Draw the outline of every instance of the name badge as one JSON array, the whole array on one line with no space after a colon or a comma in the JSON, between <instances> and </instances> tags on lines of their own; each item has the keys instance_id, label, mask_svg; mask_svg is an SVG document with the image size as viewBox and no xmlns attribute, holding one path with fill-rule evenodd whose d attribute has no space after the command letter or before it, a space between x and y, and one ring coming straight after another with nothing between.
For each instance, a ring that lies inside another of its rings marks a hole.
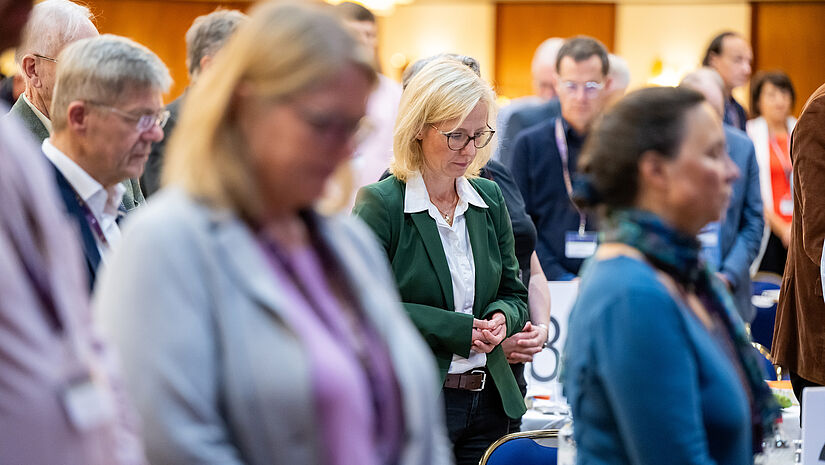
<instances>
[{"instance_id":1,"label":"name badge","mask_svg":"<svg viewBox=\"0 0 825 465\"><path fill-rule=\"evenodd\" d=\"M587 232L580 234L576 231L571 231L566 233L565 250L565 255L567 258L580 259L587 258L593 255L597 248L597 233L591 232Z\"/></svg>"},{"instance_id":2,"label":"name badge","mask_svg":"<svg viewBox=\"0 0 825 465\"><path fill-rule=\"evenodd\" d=\"M64 389L61 396L63 405L71 423L78 431L87 431L103 425L111 421L115 415L113 400L100 384L95 382L90 376L86 375L72 380Z\"/></svg>"},{"instance_id":3,"label":"name badge","mask_svg":"<svg viewBox=\"0 0 825 465\"><path fill-rule=\"evenodd\" d=\"M793 200L789 198L785 198L780 201L779 210L782 215L788 216L792 215L793 211Z\"/></svg>"}]
</instances>

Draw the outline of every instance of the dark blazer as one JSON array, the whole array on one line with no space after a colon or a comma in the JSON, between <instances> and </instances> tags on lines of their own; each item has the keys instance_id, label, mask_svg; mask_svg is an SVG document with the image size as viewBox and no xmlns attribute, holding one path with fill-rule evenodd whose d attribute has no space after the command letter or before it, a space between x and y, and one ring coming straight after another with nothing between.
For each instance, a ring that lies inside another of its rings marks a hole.
<instances>
[{"instance_id":1,"label":"dark blazer","mask_svg":"<svg viewBox=\"0 0 825 465\"><path fill-rule=\"evenodd\" d=\"M793 371L803 378L821 385L825 385L825 304L820 274L820 268L825 230L825 138L825 84L812 94L805 106L791 136L791 155L793 167L793 214L787 262L781 287L772 345L772 353L775 363Z\"/></svg>"},{"instance_id":2,"label":"dark blazer","mask_svg":"<svg viewBox=\"0 0 825 465\"><path fill-rule=\"evenodd\" d=\"M38 144L43 144L41 143L50 136L48 130L29 106L23 99L22 93L11 108L8 114L13 115L33 134Z\"/></svg>"},{"instance_id":3,"label":"dark blazer","mask_svg":"<svg viewBox=\"0 0 825 465\"><path fill-rule=\"evenodd\" d=\"M426 211L409 214L404 213L405 183L392 176L382 181L359 189L353 212L369 225L386 251L399 288L404 308L437 357L443 383L454 353L467 358L470 353L473 318L484 319L499 311L506 315L507 337L521 330L528 318L526 287L517 279L518 266L514 253L514 240L507 210L499 187L494 182L484 179L474 179L469 181L489 207L485 209L470 205L465 215L476 271L473 316L453 311L452 283L449 269L436 224ZM510 418L519 418L526 410L523 399L500 345L487 355L487 367L501 396L505 412Z\"/></svg>"},{"instance_id":4,"label":"dark blazer","mask_svg":"<svg viewBox=\"0 0 825 465\"><path fill-rule=\"evenodd\" d=\"M750 268L759 253L764 227L763 206L762 202L758 167L753 144L744 132L726 124L724 126L727 148L729 155L740 171L740 177L734 182L730 202L720 229L720 244L722 261L720 265L720 271L731 285L731 289L737 309L745 322L750 322L754 319L756 312L751 302L751 289Z\"/></svg>"},{"instance_id":5,"label":"dark blazer","mask_svg":"<svg viewBox=\"0 0 825 465\"><path fill-rule=\"evenodd\" d=\"M161 174L167 142L173 133L183 100L186 94L184 93L165 107L171 113L164 129L164 138L160 141L153 144L143 174L140 179L140 183L144 197L148 197L154 194L160 187L160 182Z\"/></svg>"},{"instance_id":6,"label":"dark blazer","mask_svg":"<svg viewBox=\"0 0 825 465\"><path fill-rule=\"evenodd\" d=\"M536 105L530 105L514 110L507 120L504 125L503 132L499 137L498 153L496 158L506 166L510 165L512 159L515 143L519 134L525 130L554 118L560 116L561 112L559 98L555 97L544 103Z\"/></svg>"},{"instance_id":7,"label":"dark blazer","mask_svg":"<svg viewBox=\"0 0 825 465\"><path fill-rule=\"evenodd\" d=\"M76 192L69 182L55 166L49 163L53 169L58 189L65 211L71 219L76 225L81 239L81 243L84 254L88 276L88 281L91 291L94 287L97 271L101 258L94 235L84 213L83 208L78 200Z\"/></svg>"},{"instance_id":8,"label":"dark blazer","mask_svg":"<svg viewBox=\"0 0 825 465\"><path fill-rule=\"evenodd\" d=\"M547 279L552 281L573 279L578 273L583 262L582 258L568 258L565 253L566 234L579 228L580 216L569 198L564 181L563 168L555 138L555 117L547 121L522 132L517 139L509 168L513 178L521 191L527 213L531 218L537 230L536 252ZM584 140L583 136L579 135L562 119L568 144L570 176L575 178L578 159ZM594 232L597 228L596 216L589 213L586 217L586 229Z\"/></svg>"}]
</instances>

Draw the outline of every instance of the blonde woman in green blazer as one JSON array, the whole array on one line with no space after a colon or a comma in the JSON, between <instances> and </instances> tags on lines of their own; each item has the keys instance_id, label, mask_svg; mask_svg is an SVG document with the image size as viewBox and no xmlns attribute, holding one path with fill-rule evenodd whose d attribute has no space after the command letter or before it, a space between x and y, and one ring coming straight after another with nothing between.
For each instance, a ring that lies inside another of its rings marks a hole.
<instances>
[{"instance_id":1,"label":"blonde woman in green blazer","mask_svg":"<svg viewBox=\"0 0 825 465\"><path fill-rule=\"evenodd\" d=\"M402 96L394 138L394 157L389 178L360 189L353 212L370 226L388 254L406 311L436 356L441 373L447 418L447 426L457 464L476 464L488 445L507 432L510 419L520 417L525 411L524 401L499 343L521 329L527 320L527 291L519 280L512 229L500 189L494 182L476 177L489 158L493 131L488 121L495 121L494 93L486 83L463 64L448 58L429 63L410 81Z\"/></svg>"}]
</instances>

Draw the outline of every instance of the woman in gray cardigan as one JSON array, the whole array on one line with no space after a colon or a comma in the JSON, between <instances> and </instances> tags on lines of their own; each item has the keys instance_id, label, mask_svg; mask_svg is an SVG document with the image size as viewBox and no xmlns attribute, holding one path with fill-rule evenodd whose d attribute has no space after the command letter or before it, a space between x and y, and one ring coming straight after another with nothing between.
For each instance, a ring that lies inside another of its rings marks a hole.
<instances>
[{"instance_id":1,"label":"woman in gray cardigan","mask_svg":"<svg viewBox=\"0 0 825 465\"><path fill-rule=\"evenodd\" d=\"M268 3L257 8L191 90L171 144L163 179L168 187L126 225L121 246L110 259L94 304L103 326L121 355L128 390L142 415L147 456L153 465L176 464L396 464L425 465L449 463L435 362L402 310L388 264L367 229L355 219L322 217L311 208L332 172L351 152L375 77L369 58L331 14L315 5Z\"/></svg>"}]
</instances>

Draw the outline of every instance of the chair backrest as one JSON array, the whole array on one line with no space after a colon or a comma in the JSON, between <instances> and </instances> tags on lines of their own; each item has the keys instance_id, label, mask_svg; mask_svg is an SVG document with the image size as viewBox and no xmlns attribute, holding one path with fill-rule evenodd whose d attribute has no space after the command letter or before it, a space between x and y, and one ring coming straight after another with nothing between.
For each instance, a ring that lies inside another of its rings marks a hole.
<instances>
[{"instance_id":1,"label":"chair backrest","mask_svg":"<svg viewBox=\"0 0 825 465\"><path fill-rule=\"evenodd\" d=\"M488 448L480 461L480 465L513 465L530 464L553 465L557 464L557 450L558 430L538 430L515 433L506 435L496 441Z\"/></svg>"},{"instance_id":2,"label":"chair backrest","mask_svg":"<svg viewBox=\"0 0 825 465\"><path fill-rule=\"evenodd\" d=\"M771 349L775 318L777 306L775 296L771 298L765 296L773 291L774 293L780 289L781 276L772 273L760 272L753 278L752 285L752 301L756 309L756 315L750 327L753 341L765 346L769 352Z\"/></svg>"},{"instance_id":3,"label":"chair backrest","mask_svg":"<svg viewBox=\"0 0 825 465\"><path fill-rule=\"evenodd\" d=\"M776 380L782 380L781 369L773 364L772 358L766 348L760 344L756 342L752 342L752 344L762 356L763 364L766 374L766 379L771 381Z\"/></svg>"}]
</instances>

